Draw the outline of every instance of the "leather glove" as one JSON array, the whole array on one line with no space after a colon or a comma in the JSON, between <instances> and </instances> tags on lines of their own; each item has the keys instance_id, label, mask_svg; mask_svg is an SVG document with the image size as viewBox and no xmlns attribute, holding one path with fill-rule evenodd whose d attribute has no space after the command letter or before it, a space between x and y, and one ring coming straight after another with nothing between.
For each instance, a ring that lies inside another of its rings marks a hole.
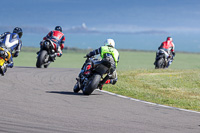
<instances>
[{"instance_id":1,"label":"leather glove","mask_svg":"<svg viewBox=\"0 0 200 133\"><path fill-rule=\"evenodd\" d=\"M12 54L13 57L17 57L19 53L20 52L16 52Z\"/></svg>"},{"instance_id":2,"label":"leather glove","mask_svg":"<svg viewBox=\"0 0 200 133\"><path fill-rule=\"evenodd\" d=\"M89 52L86 56L88 58L92 57L91 56Z\"/></svg>"},{"instance_id":3,"label":"leather glove","mask_svg":"<svg viewBox=\"0 0 200 133\"><path fill-rule=\"evenodd\" d=\"M172 52L173 57L175 57L175 52Z\"/></svg>"},{"instance_id":4,"label":"leather glove","mask_svg":"<svg viewBox=\"0 0 200 133\"><path fill-rule=\"evenodd\" d=\"M41 46L43 44L45 40L42 40L40 43Z\"/></svg>"}]
</instances>

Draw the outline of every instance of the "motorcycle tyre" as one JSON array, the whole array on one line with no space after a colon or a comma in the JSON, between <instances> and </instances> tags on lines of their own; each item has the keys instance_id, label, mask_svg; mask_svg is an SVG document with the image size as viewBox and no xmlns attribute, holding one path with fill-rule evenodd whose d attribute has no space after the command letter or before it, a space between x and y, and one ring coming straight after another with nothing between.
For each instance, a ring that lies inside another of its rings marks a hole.
<instances>
[{"instance_id":1,"label":"motorcycle tyre","mask_svg":"<svg viewBox=\"0 0 200 133\"><path fill-rule=\"evenodd\" d=\"M73 88L74 93L78 93L80 90L79 83L77 82L74 86L74 90Z\"/></svg>"},{"instance_id":2,"label":"motorcycle tyre","mask_svg":"<svg viewBox=\"0 0 200 133\"><path fill-rule=\"evenodd\" d=\"M0 69L0 73L3 77L4 75L4 73L1 67Z\"/></svg>"},{"instance_id":3,"label":"motorcycle tyre","mask_svg":"<svg viewBox=\"0 0 200 133\"><path fill-rule=\"evenodd\" d=\"M44 63L45 57L48 53L47 52L46 50L42 50L39 55L37 60L36 65L37 68L41 68Z\"/></svg>"},{"instance_id":4,"label":"motorcycle tyre","mask_svg":"<svg viewBox=\"0 0 200 133\"><path fill-rule=\"evenodd\" d=\"M165 63L164 58L160 58L156 63L156 67L157 69L164 68L165 68Z\"/></svg>"},{"instance_id":5,"label":"motorcycle tyre","mask_svg":"<svg viewBox=\"0 0 200 133\"><path fill-rule=\"evenodd\" d=\"M99 83L100 83L101 77L101 75L97 74L95 74L91 77L90 78L87 85L85 87L84 85L83 91L84 96L85 95L89 95L97 88Z\"/></svg>"}]
</instances>

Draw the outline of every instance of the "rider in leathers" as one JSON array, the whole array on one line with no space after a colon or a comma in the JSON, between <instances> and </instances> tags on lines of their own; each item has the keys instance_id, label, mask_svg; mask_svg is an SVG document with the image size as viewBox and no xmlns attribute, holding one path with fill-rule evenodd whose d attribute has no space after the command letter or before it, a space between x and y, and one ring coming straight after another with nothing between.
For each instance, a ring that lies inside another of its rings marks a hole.
<instances>
[{"instance_id":1,"label":"rider in leathers","mask_svg":"<svg viewBox=\"0 0 200 133\"><path fill-rule=\"evenodd\" d=\"M54 49L56 51L55 55L51 55L52 60L55 59L56 56L61 57L62 55L62 50L64 47L65 37L63 33L62 34L62 30L61 26L56 26L54 31L50 31L43 39L44 40L40 42L41 47L42 46L44 41L47 39L49 39L53 41Z\"/></svg>"},{"instance_id":2,"label":"rider in leathers","mask_svg":"<svg viewBox=\"0 0 200 133\"><path fill-rule=\"evenodd\" d=\"M110 62L111 62L111 66L110 73L111 74L109 78L105 83L106 84L112 84L114 85L117 81L117 73L116 71L117 65L119 61L119 53L115 48L115 43L113 39L107 39L104 44L104 46L102 46L99 48L92 51L85 56L89 57L100 54L100 55L102 59L102 60L106 60ZM99 85L99 89L102 89L103 85L102 83L100 87Z\"/></svg>"},{"instance_id":3,"label":"rider in leathers","mask_svg":"<svg viewBox=\"0 0 200 133\"><path fill-rule=\"evenodd\" d=\"M175 50L174 52L175 46L171 37L167 37L166 41L162 42L159 48L157 49L160 50L161 50L165 52L165 54L169 59L167 67L169 67L171 64L175 55ZM158 50L157 54L159 52Z\"/></svg>"},{"instance_id":4,"label":"rider in leathers","mask_svg":"<svg viewBox=\"0 0 200 133\"><path fill-rule=\"evenodd\" d=\"M2 44L6 45L5 46L12 54L9 60L8 59L8 63L7 67L8 67L12 68L14 64L13 61L13 57L17 57L18 56L22 46L22 43L21 38L23 34L22 29L18 27L16 27L15 29L14 27L13 33L7 32L4 33L0 35L0 39L2 39L1 43L0 41L2 47Z\"/></svg>"}]
</instances>

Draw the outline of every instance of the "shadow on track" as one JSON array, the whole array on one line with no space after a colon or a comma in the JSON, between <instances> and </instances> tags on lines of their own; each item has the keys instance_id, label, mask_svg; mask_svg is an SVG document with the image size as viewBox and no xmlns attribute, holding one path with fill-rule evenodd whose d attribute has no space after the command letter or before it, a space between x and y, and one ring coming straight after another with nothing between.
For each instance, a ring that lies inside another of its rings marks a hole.
<instances>
[{"instance_id":1,"label":"shadow on track","mask_svg":"<svg viewBox=\"0 0 200 133\"><path fill-rule=\"evenodd\" d=\"M77 93L64 91L46 91L46 93L52 93L66 95L84 95L81 93Z\"/></svg>"},{"instance_id":2,"label":"shadow on track","mask_svg":"<svg viewBox=\"0 0 200 133\"><path fill-rule=\"evenodd\" d=\"M89 95L83 95L83 93L77 93L65 91L46 91L46 93L52 93L66 95L76 95L87 96ZM90 94L93 95L103 95L101 94Z\"/></svg>"},{"instance_id":3,"label":"shadow on track","mask_svg":"<svg viewBox=\"0 0 200 133\"><path fill-rule=\"evenodd\" d=\"M24 66L13 66L16 68L34 68L39 69L35 67Z\"/></svg>"}]
</instances>

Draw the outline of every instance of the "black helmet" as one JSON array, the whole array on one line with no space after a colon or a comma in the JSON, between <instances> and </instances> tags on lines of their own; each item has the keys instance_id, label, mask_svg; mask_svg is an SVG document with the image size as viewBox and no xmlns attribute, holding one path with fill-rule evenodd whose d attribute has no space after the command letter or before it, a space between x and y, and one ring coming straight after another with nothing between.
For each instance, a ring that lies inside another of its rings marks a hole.
<instances>
[{"instance_id":1,"label":"black helmet","mask_svg":"<svg viewBox=\"0 0 200 133\"><path fill-rule=\"evenodd\" d=\"M13 33L17 33L19 36L19 38L21 38L23 34L23 32L21 28L17 27L15 27L13 31Z\"/></svg>"},{"instance_id":2,"label":"black helmet","mask_svg":"<svg viewBox=\"0 0 200 133\"><path fill-rule=\"evenodd\" d=\"M57 26L56 25L55 30L62 32L62 30L61 26Z\"/></svg>"}]
</instances>

